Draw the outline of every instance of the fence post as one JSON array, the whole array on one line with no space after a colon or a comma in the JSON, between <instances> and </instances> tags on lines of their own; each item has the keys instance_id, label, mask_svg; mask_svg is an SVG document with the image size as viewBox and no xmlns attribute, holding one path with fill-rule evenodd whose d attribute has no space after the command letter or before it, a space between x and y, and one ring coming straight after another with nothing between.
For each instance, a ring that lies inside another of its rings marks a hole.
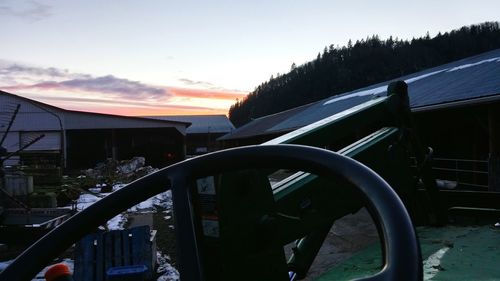
<instances>
[{"instance_id":1,"label":"fence post","mask_svg":"<svg viewBox=\"0 0 500 281\"><path fill-rule=\"evenodd\" d=\"M489 190L492 191L500 192L500 157L498 157L490 155L488 163L488 172Z\"/></svg>"},{"instance_id":2,"label":"fence post","mask_svg":"<svg viewBox=\"0 0 500 281\"><path fill-rule=\"evenodd\" d=\"M488 127L489 135L489 166L488 170L489 174L489 191L495 191L500 192L500 134L500 130L497 128L500 124L500 114L498 110L499 108L498 106L490 105L488 109L489 129Z\"/></svg>"}]
</instances>

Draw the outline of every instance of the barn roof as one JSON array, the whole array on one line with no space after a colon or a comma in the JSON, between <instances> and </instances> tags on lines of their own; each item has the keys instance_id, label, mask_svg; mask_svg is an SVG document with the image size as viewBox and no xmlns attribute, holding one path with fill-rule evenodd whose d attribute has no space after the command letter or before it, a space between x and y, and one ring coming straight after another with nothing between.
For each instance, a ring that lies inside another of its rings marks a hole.
<instances>
[{"instance_id":1,"label":"barn roof","mask_svg":"<svg viewBox=\"0 0 500 281\"><path fill-rule=\"evenodd\" d=\"M391 81L402 80L407 82L412 111L420 111L433 110L446 107L454 107L500 100L500 48L492 51L446 64L377 84L324 99L304 106L256 119L217 140L224 140L239 139L262 135L267 135L290 131L304 126L355 106L378 96L386 95L387 86Z\"/></svg>"},{"instance_id":2,"label":"barn roof","mask_svg":"<svg viewBox=\"0 0 500 281\"><path fill-rule=\"evenodd\" d=\"M191 123L191 126L187 128L186 133L190 134L205 133L228 133L236 129L229 119L224 115L171 115L169 116L148 116L147 118L182 122L186 122Z\"/></svg>"},{"instance_id":3,"label":"barn roof","mask_svg":"<svg viewBox=\"0 0 500 281\"><path fill-rule=\"evenodd\" d=\"M128 116L117 115L88 112L69 110L57 107L24 97L6 92L0 90L0 94L14 101L25 102L31 106L31 107L39 109L40 112L47 112L58 118L64 130L81 129L103 129L126 128L144 128L173 127L177 129L183 134L185 134L186 127L191 123L172 120L154 120L147 118ZM24 113L22 109L18 115L18 119L21 119ZM36 123L40 123L41 120L36 120ZM17 119L15 123L20 123Z\"/></svg>"}]
</instances>

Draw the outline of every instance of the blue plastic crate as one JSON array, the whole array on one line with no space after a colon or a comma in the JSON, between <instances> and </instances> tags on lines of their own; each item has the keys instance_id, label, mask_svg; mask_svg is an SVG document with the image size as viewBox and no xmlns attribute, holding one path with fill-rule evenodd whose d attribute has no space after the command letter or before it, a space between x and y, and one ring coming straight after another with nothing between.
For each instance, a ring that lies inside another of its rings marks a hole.
<instances>
[{"instance_id":1,"label":"blue plastic crate","mask_svg":"<svg viewBox=\"0 0 500 281\"><path fill-rule=\"evenodd\" d=\"M106 272L107 280L111 281L115 280L134 281L141 281L145 280L145 277L148 270L147 266L143 265L130 265L128 266L121 266L113 267L109 268Z\"/></svg>"}]
</instances>

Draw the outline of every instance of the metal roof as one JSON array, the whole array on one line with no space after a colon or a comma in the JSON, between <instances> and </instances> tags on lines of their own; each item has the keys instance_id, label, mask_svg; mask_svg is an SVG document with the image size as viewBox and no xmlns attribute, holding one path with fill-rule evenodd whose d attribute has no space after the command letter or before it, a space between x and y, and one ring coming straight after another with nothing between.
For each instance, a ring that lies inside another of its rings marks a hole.
<instances>
[{"instance_id":1,"label":"metal roof","mask_svg":"<svg viewBox=\"0 0 500 281\"><path fill-rule=\"evenodd\" d=\"M188 127L186 131L188 134L207 133L228 133L236 129L235 128L231 121L224 115L174 115L170 116L148 116L147 118L172 121L185 122L191 123L191 126Z\"/></svg>"},{"instance_id":2,"label":"metal roof","mask_svg":"<svg viewBox=\"0 0 500 281\"><path fill-rule=\"evenodd\" d=\"M388 81L331 97L297 108L256 119L217 140L224 140L239 139L262 135L274 134L294 130L360 104L377 96L386 95L387 86L390 82L398 80L405 80L408 85L410 104L412 111L419 111L432 110L447 107L454 107L500 100L500 48L482 54L460 60Z\"/></svg>"},{"instance_id":3,"label":"metal roof","mask_svg":"<svg viewBox=\"0 0 500 281\"><path fill-rule=\"evenodd\" d=\"M58 123L57 130L61 127L66 130L77 129L104 129L127 128L150 128L173 127L183 134L185 134L185 128L191 124L186 122L171 120L154 120L147 118L106 114L68 110L50 105L6 92L0 90L0 95L3 99L13 103L24 103L13 125L13 129L17 129L17 126L30 126L36 123L36 129L41 130L47 129L41 124L48 120L41 119L37 116L44 113L45 119L49 117L59 119L55 122ZM35 118L35 121L26 121L26 119L31 119Z\"/></svg>"}]
</instances>

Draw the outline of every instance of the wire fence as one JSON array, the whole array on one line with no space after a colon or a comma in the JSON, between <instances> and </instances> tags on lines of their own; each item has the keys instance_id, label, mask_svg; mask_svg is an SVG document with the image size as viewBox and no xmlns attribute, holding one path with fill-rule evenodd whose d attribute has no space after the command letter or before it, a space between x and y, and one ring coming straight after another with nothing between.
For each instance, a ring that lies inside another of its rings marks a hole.
<instances>
[{"instance_id":1,"label":"wire fence","mask_svg":"<svg viewBox=\"0 0 500 281\"><path fill-rule=\"evenodd\" d=\"M466 190L487 191L489 187L488 183L489 177L489 163L485 160L462 159L446 158L440 158L433 158L432 167L439 186L445 189L457 189ZM414 167L416 167L416 162L413 157Z\"/></svg>"}]
</instances>

